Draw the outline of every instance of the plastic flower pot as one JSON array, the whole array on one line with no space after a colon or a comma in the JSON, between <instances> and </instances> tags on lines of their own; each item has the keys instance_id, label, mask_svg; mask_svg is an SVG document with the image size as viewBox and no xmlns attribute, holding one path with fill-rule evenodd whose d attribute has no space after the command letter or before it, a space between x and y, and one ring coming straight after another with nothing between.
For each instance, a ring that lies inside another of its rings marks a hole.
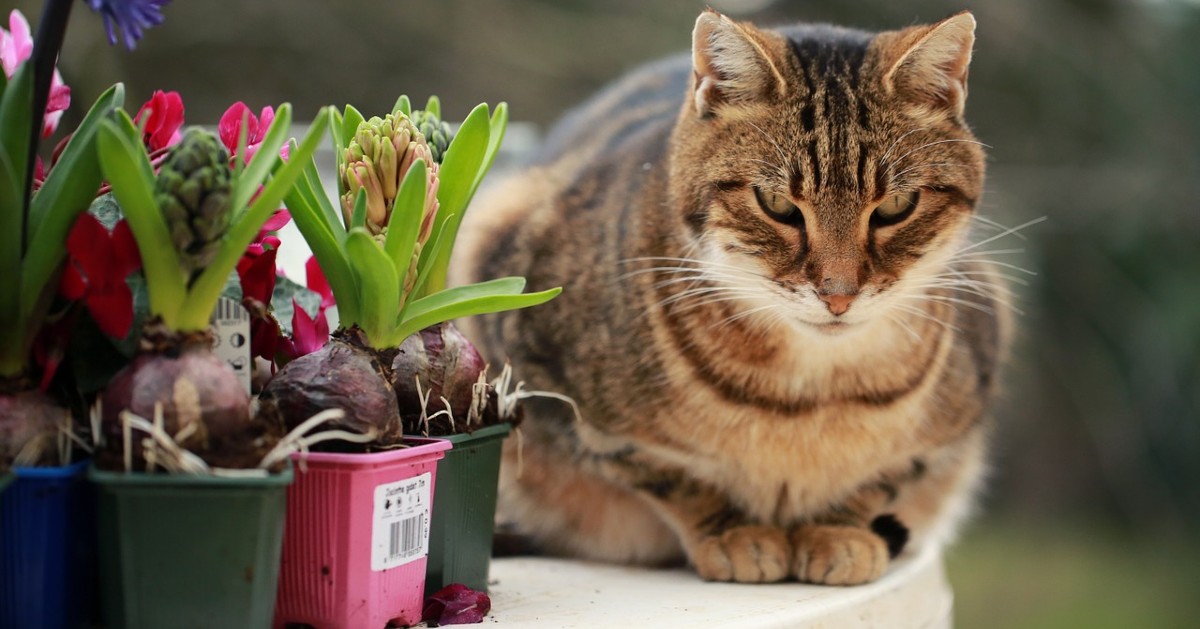
<instances>
[{"instance_id":1,"label":"plastic flower pot","mask_svg":"<svg viewBox=\"0 0 1200 629\"><path fill-rule=\"evenodd\" d=\"M304 623L320 629L382 629L389 624L407 626L421 622L429 523L438 461L451 446L446 440L414 439L404 441L410 447L369 454L313 453L293 455L298 477L288 493L288 519L285 537L275 627Z\"/></svg>"},{"instance_id":2,"label":"plastic flower pot","mask_svg":"<svg viewBox=\"0 0 1200 629\"><path fill-rule=\"evenodd\" d=\"M453 583L461 583L475 590L486 591L492 546L499 471L503 439L511 432L511 424L505 423L484 428L471 433L444 437L454 445L438 465L439 495L434 505L425 591L433 592Z\"/></svg>"},{"instance_id":3,"label":"plastic flower pot","mask_svg":"<svg viewBox=\"0 0 1200 629\"><path fill-rule=\"evenodd\" d=\"M91 619L95 568L95 504L93 490L86 480L87 461L67 466L17 468L13 469L11 485L0 494L0 629L44 628L49 629L89 627Z\"/></svg>"},{"instance_id":4,"label":"plastic flower pot","mask_svg":"<svg viewBox=\"0 0 1200 629\"><path fill-rule=\"evenodd\" d=\"M234 478L169 474L105 472L92 468L88 475L99 487L99 515L101 604L104 626L128 629L178 627L262 628L270 625L274 609L285 512L286 490L293 480L292 469L261 478Z\"/></svg>"}]
</instances>

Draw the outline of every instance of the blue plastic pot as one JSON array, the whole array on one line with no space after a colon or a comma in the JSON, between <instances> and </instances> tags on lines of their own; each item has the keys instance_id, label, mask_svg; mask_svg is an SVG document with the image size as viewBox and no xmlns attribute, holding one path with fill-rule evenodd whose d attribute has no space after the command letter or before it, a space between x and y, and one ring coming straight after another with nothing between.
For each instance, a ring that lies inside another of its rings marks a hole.
<instances>
[{"instance_id":1,"label":"blue plastic pot","mask_svg":"<svg viewBox=\"0 0 1200 629\"><path fill-rule=\"evenodd\" d=\"M14 468L14 482L0 493L0 629L72 629L90 626L95 580L95 493L86 478L88 461L68 466L43 468Z\"/></svg>"}]
</instances>

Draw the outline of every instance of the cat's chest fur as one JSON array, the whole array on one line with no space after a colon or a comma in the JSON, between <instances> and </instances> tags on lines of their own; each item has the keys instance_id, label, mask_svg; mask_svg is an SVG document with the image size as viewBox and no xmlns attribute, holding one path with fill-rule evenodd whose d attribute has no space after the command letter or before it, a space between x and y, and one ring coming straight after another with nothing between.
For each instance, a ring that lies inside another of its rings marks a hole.
<instances>
[{"instance_id":1,"label":"cat's chest fur","mask_svg":"<svg viewBox=\"0 0 1200 629\"><path fill-rule=\"evenodd\" d=\"M743 510L761 520L788 524L839 502L856 489L886 474L906 470L933 445L920 428L929 418L928 406L935 401L939 373L952 347L950 343L912 344L880 331L824 344L785 328L741 343L725 343L748 352L743 363L730 351L721 364L698 369L679 353L666 362L658 400L642 405L635 401L630 407L652 409L653 416L619 424L618 433L594 440L599 450L630 444L666 465L687 470L692 476L723 489ZM740 394L729 395L711 381L721 377L737 378ZM666 346L676 341L661 337L658 342ZM901 387L894 399L885 394Z\"/></svg>"}]
</instances>

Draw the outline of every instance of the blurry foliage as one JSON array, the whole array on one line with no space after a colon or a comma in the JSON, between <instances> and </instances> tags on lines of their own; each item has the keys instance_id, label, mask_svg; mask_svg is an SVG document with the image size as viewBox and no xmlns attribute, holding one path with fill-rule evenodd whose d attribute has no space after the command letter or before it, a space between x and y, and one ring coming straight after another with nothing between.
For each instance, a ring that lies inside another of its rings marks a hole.
<instances>
[{"instance_id":1,"label":"blurry foliage","mask_svg":"<svg viewBox=\"0 0 1200 629\"><path fill-rule=\"evenodd\" d=\"M1039 272L1028 288L1019 286L1022 329L1001 408L992 502L1002 508L1043 515L1106 515L1143 533L1200 526L1200 15L1195 0L1010 0L1003 2L866 0L853 2L709 0L717 8L764 25L804 19L875 29L932 21L969 7L980 22L967 113L980 138L991 145L989 186L981 207L986 215L1012 226L1043 215L1050 219L988 248L1023 248L1026 253L995 257ZM79 102L86 102L112 80L127 81L130 102L142 102L155 88L180 90L191 122L212 122L235 99L255 108L289 99L302 117L325 103L355 102L365 111L383 111L395 93L442 95L450 119L461 118L473 102L508 100L515 119L547 124L572 104L636 64L689 46L692 23L705 1L577 0L427 0L421 1L211 0L171 3L165 25L146 36L135 56L107 45L100 29L73 24L61 67ZM36 16L36 1L19 0L16 5ZM82 12L78 22L97 18Z\"/></svg>"}]
</instances>

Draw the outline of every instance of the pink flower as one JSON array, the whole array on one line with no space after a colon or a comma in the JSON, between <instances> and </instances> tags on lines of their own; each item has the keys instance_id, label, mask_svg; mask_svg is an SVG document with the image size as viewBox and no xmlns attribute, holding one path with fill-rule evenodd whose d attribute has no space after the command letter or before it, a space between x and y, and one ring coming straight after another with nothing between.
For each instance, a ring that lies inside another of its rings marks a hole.
<instances>
[{"instance_id":1,"label":"pink flower","mask_svg":"<svg viewBox=\"0 0 1200 629\"><path fill-rule=\"evenodd\" d=\"M320 349L328 342L330 333L328 321L323 306L315 317L310 317L293 297L292 339L283 341L281 349L285 355L292 359L312 353Z\"/></svg>"},{"instance_id":2,"label":"pink flower","mask_svg":"<svg viewBox=\"0 0 1200 629\"><path fill-rule=\"evenodd\" d=\"M305 265L306 271L306 285L308 289L313 291L322 296L321 308L322 310L335 305L335 301L332 290L317 261L315 256L310 256Z\"/></svg>"},{"instance_id":3,"label":"pink flower","mask_svg":"<svg viewBox=\"0 0 1200 629\"><path fill-rule=\"evenodd\" d=\"M269 106L263 108L259 116L255 116L243 102L239 101L228 108L221 118L218 127L219 137L232 156L236 156L243 121L246 125L246 154L243 158L243 162L247 163L251 160L261 144L274 118L274 109ZM280 151L281 157L286 160L288 156L288 147L286 143Z\"/></svg>"},{"instance_id":4,"label":"pink flower","mask_svg":"<svg viewBox=\"0 0 1200 629\"><path fill-rule=\"evenodd\" d=\"M11 79L20 65L30 57L33 47L33 42L28 22L20 11L14 9L9 15L9 31L0 27L0 64L3 68L6 78ZM52 80L43 122L43 136L48 137L55 131L63 112L70 105L70 89L65 84L59 72L55 69Z\"/></svg>"},{"instance_id":5,"label":"pink flower","mask_svg":"<svg viewBox=\"0 0 1200 629\"><path fill-rule=\"evenodd\" d=\"M152 96L139 110L134 119L135 124L142 125L144 116L143 142L151 152L160 150L178 143L182 137L179 130L184 121L184 107L180 94L174 91L168 92L157 90Z\"/></svg>"},{"instance_id":6,"label":"pink flower","mask_svg":"<svg viewBox=\"0 0 1200 629\"><path fill-rule=\"evenodd\" d=\"M64 270L60 284L60 294L70 300L82 300L100 329L113 338L125 338L133 321L133 296L125 280L129 274L141 267L139 252L131 231L125 220L119 221L111 233L92 214L84 213L77 219L67 239L68 264Z\"/></svg>"},{"instance_id":7,"label":"pink flower","mask_svg":"<svg viewBox=\"0 0 1200 629\"><path fill-rule=\"evenodd\" d=\"M278 209L266 221L255 238L247 249L246 255L253 256L261 255L267 248L278 248L282 241L274 233L288 224L291 219L290 213L285 209Z\"/></svg>"}]
</instances>

